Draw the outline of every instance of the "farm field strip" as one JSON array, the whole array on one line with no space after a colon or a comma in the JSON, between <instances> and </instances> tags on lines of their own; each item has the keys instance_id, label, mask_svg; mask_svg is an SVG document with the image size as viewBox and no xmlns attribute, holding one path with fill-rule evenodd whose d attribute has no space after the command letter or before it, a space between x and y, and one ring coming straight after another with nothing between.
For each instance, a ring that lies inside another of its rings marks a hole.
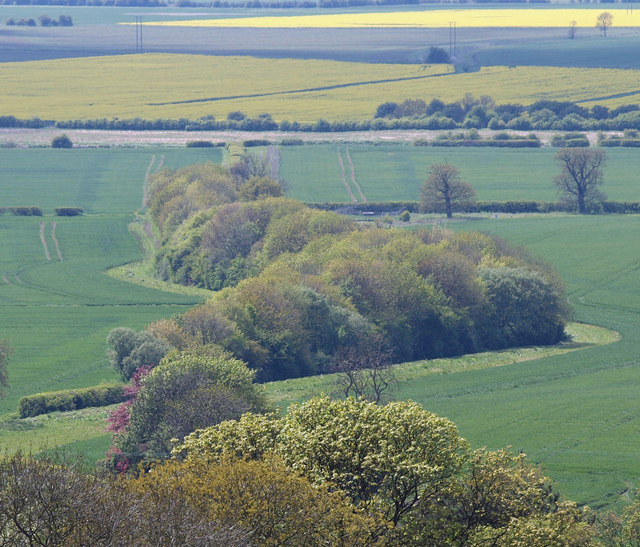
<instances>
[{"instance_id":1,"label":"farm field strip","mask_svg":"<svg viewBox=\"0 0 640 547\"><path fill-rule=\"evenodd\" d=\"M601 100L603 105L612 106L637 102L640 85L637 70L548 67L484 67L478 72L453 74L449 65L397 65L285 59L262 59L247 57L221 57L194 55L145 54L136 56L114 56L0 64L3 92L0 98L0 111L17 117L65 120L74 119L129 118L198 118L211 115L223 120L229 112L239 110L252 117L268 112L277 121L287 120L312 123L320 119L335 120L370 120L380 104L389 100L400 102L408 98L458 100L468 93L492 96L496 102L529 104L540 99L582 101ZM251 74L250 80L243 79L243 74Z\"/></svg>"},{"instance_id":2,"label":"farm field strip","mask_svg":"<svg viewBox=\"0 0 640 547\"><path fill-rule=\"evenodd\" d=\"M287 28L448 28L453 20L458 28L533 28L561 28L568 27L570 21L576 21L577 27L593 28L598 13L591 9L464 9L410 11L401 11L382 13L352 13L297 16L275 16L216 19L204 19L177 21L157 21L145 23L150 26L219 27ZM640 27L640 14L621 9L608 9L617 27Z\"/></svg>"},{"instance_id":3,"label":"farm field strip","mask_svg":"<svg viewBox=\"0 0 640 547\"><path fill-rule=\"evenodd\" d=\"M419 147L396 144L351 144L348 148L358 180L368 201L419 201L419 191L426 178L431 163L449 162L459 168L462 178L473 186L480 200L494 201L522 200L555 201L558 197L552 180L560 172L554 158L558 150L551 148L531 149L490 149ZM323 144L313 146L281 147L281 173L289 185L288 196L310 202L330 201L341 202L351 201L342 188L327 184L330 177L322 168L328 168L334 160L330 156L336 145ZM635 174L640 170L640 155L637 150L618 150L608 149L607 153L609 160L604 169L604 183L602 189L612 201L640 201ZM319 187L324 187L324 192L318 193Z\"/></svg>"}]
</instances>

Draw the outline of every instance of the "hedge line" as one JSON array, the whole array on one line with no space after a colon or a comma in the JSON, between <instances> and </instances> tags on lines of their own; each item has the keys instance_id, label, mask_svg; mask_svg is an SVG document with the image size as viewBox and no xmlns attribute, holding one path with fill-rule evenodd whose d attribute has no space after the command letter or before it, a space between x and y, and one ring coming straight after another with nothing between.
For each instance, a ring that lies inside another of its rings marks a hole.
<instances>
[{"instance_id":1,"label":"hedge line","mask_svg":"<svg viewBox=\"0 0 640 547\"><path fill-rule=\"evenodd\" d=\"M556 202L545 202L522 200L512 201L479 201L469 204L460 212L467 213L507 213L511 214L526 213L575 212L575 207L568 204ZM379 215L391 214L398 215L404 211L412 213L419 212L420 204L416 202L384 202L351 204L347 203L308 203L308 207L352 215L364 215L368 214ZM594 209L592 213L627 214L640 214L640 202L620 202L607 201L600 203L601 207ZM426 211L432 213L441 211Z\"/></svg>"},{"instance_id":2,"label":"hedge line","mask_svg":"<svg viewBox=\"0 0 640 547\"><path fill-rule=\"evenodd\" d=\"M83 214L83 209L79 207L59 207L55 209L55 216L78 216Z\"/></svg>"},{"instance_id":3,"label":"hedge line","mask_svg":"<svg viewBox=\"0 0 640 547\"><path fill-rule=\"evenodd\" d=\"M56 411L68 411L91 407L105 406L122 402L126 399L124 392L124 386L119 384L107 384L87 388L40 393L22 397L18 403L18 411L21 418L31 417Z\"/></svg>"},{"instance_id":4,"label":"hedge line","mask_svg":"<svg viewBox=\"0 0 640 547\"><path fill-rule=\"evenodd\" d=\"M3 214L9 213L15 216L42 216L43 212L42 208L35 206L19 206L15 207L0 207L0 215Z\"/></svg>"},{"instance_id":5,"label":"hedge line","mask_svg":"<svg viewBox=\"0 0 640 547\"><path fill-rule=\"evenodd\" d=\"M426 141L420 140L414 142L414 145L419 146L432 145L430 146L453 147L495 147L518 148L536 148L541 146L539 139L516 139L508 140L496 139L462 140L436 139L432 141Z\"/></svg>"}]
</instances>

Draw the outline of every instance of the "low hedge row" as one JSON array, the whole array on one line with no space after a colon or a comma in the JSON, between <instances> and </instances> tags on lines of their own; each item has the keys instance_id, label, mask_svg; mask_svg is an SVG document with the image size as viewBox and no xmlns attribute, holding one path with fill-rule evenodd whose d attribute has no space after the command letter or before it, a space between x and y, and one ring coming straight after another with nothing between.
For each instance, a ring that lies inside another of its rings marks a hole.
<instances>
[{"instance_id":1,"label":"low hedge row","mask_svg":"<svg viewBox=\"0 0 640 547\"><path fill-rule=\"evenodd\" d=\"M599 146L606 147L640 147L640 138L609 138L603 139L598 142Z\"/></svg>"},{"instance_id":2,"label":"low hedge row","mask_svg":"<svg viewBox=\"0 0 640 547\"><path fill-rule=\"evenodd\" d=\"M43 212L42 208L35 206L19 206L15 207L0 207L0 214L4 214L9 213L15 216L42 216Z\"/></svg>"},{"instance_id":3,"label":"low hedge row","mask_svg":"<svg viewBox=\"0 0 640 547\"><path fill-rule=\"evenodd\" d=\"M107 384L87 388L58 391L54 392L45 392L22 397L18 403L18 412L21 418L31 417L56 411L70 411L84 408L105 406L122 402L126 399L124 392L124 386L119 384Z\"/></svg>"},{"instance_id":4,"label":"low hedge row","mask_svg":"<svg viewBox=\"0 0 640 547\"><path fill-rule=\"evenodd\" d=\"M575 207L569 204L557 202L521 201L515 200L511 201L478 201L474 203L470 203L460 212L467 213L507 213L511 214L528 213L575 212ZM374 203L308 203L308 207L352 215L364 215L368 214L379 215L389 214L396 215L406 211L413 213L420 212L420 204L416 202L378 202ZM592 213L625 214L640 214L640 202L620 202L604 201L597 209L593 209ZM432 214L441 211L425 211Z\"/></svg>"},{"instance_id":5,"label":"low hedge row","mask_svg":"<svg viewBox=\"0 0 640 547\"><path fill-rule=\"evenodd\" d=\"M83 214L83 209L79 207L59 207L55 209L55 216L78 216Z\"/></svg>"},{"instance_id":6,"label":"low hedge row","mask_svg":"<svg viewBox=\"0 0 640 547\"><path fill-rule=\"evenodd\" d=\"M432 145L430 146L453 147L495 147L518 148L536 148L541 146L541 142L537 139L514 139L510 140L494 139L469 139L459 140L438 139L431 141L415 141L414 145L419 146Z\"/></svg>"}]
</instances>

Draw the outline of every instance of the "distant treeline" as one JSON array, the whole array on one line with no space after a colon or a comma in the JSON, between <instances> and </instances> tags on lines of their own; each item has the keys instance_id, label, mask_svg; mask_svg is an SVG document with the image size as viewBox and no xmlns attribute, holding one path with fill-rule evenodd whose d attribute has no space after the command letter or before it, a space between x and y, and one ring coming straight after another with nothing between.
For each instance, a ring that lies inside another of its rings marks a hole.
<instances>
[{"instance_id":1,"label":"distant treeline","mask_svg":"<svg viewBox=\"0 0 640 547\"><path fill-rule=\"evenodd\" d=\"M171 6L201 8L206 7L227 8L338 8L360 6L395 5L407 5L445 3L449 4L454 3L466 4L483 3L550 3L550 0L455 0L451 1L437 0L304 0L251 0L234 2L230 1L214 0L209 2L189 0L178 0L174 2L166 2L162 0L0 0L0 5L36 5L59 6L90 6L143 7L164 7Z\"/></svg>"},{"instance_id":2,"label":"distant treeline","mask_svg":"<svg viewBox=\"0 0 640 547\"><path fill-rule=\"evenodd\" d=\"M125 119L63 120L20 119L10 115L0 116L0 127L40 128L54 126L63 129L150 130L205 131L233 130L250 131L335 132L408 129L419 130L484 129L500 130L505 129L526 131L537 130L579 131L640 129L640 104L623 105L612 109L601 105L595 105L589 108L567 101L541 100L527 106L516 104L496 105L490 97L476 98L468 94L463 99L449 104L435 98L429 102L419 99L408 99L401 103L385 102L378 107L373 119L333 121L321 119L313 123L303 123L285 120L277 122L268 113L252 118L241 112L232 112L224 119L219 120L209 116L193 120L182 118L177 119L161 118L152 120L139 118Z\"/></svg>"}]
</instances>

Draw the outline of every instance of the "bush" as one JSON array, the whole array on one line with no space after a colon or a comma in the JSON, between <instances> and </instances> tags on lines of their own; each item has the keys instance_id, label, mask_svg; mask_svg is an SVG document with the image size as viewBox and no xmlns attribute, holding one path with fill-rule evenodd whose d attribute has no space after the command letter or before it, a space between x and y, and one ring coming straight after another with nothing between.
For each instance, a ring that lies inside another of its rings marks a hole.
<instances>
[{"instance_id":1,"label":"bush","mask_svg":"<svg viewBox=\"0 0 640 547\"><path fill-rule=\"evenodd\" d=\"M78 216L83 214L83 209L78 207L59 207L55 209L55 216Z\"/></svg>"},{"instance_id":2,"label":"bush","mask_svg":"<svg viewBox=\"0 0 640 547\"><path fill-rule=\"evenodd\" d=\"M22 397L18 404L18 412L21 418L31 417L56 411L70 411L84 408L105 406L122 402L125 398L123 385L115 384L106 384L87 388L46 392Z\"/></svg>"},{"instance_id":3,"label":"bush","mask_svg":"<svg viewBox=\"0 0 640 547\"><path fill-rule=\"evenodd\" d=\"M295 146L304 145L304 141L302 139L298 138L286 138L281 140L279 144L282 146Z\"/></svg>"},{"instance_id":4,"label":"bush","mask_svg":"<svg viewBox=\"0 0 640 547\"><path fill-rule=\"evenodd\" d=\"M73 144L69 137L65 134L62 134L53 138L51 144L51 148L72 148Z\"/></svg>"},{"instance_id":5,"label":"bush","mask_svg":"<svg viewBox=\"0 0 640 547\"><path fill-rule=\"evenodd\" d=\"M42 216L43 214L42 208L35 206L19 206L17 207L9 207L8 209L11 214L15 216Z\"/></svg>"},{"instance_id":6,"label":"bush","mask_svg":"<svg viewBox=\"0 0 640 547\"><path fill-rule=\"evenodd\" d=\"M251 140L247 140L243 143L245 147L251 147L268 146L274 143L266 139L253 139Z\"/></svg>"},{"instance_id":7,"label":"bush","mask_svg":"<svg viewBox=\"0 0 640 547\"><path fill-rule=\"evenodd\" d=\"M214 146L212 142L210 141L199 140L197 141L189 141L186 143L186 147L189 148L199 148L212 147Z\"/></svg>"}]
</instances>

